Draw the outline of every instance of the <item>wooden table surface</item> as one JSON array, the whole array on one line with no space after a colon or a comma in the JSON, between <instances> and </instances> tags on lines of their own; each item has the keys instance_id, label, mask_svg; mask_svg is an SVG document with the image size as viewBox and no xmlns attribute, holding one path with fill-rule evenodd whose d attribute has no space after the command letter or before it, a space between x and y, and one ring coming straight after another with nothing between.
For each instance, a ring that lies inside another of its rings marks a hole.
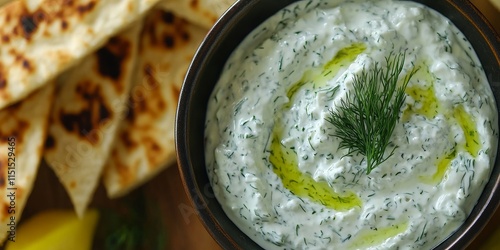
<instances>
[{"instance_id":1,"label":"wooden table surface","mask_svg":"<svg viewBox=\"0 0 500 250\"><path fill-rule=\"evenodd\" d=\"M166 249L178 249L194 250L221 249L207 232L195 214L191 213L193 206L188 199L184 191L177 166L171 166L138 190L146 193L159 202L159 207L162 212L162 220L165 226L166 242ZM35 188L29 200L23 215L23 217L28 218L34 214L41 211L55 206L71 208L68 198L52 172L43 165L40 169ZM500 33L500 12L496 10L488 0L471 0L485 15ZM488 240L493 231L497 229L500 224L500 211L497 211L492 220L478 238L469 249L479 249L482 243ZM103 188L99 187L96 193L96 197L92 205L97 206L111 204L117 201L109 201L105 196ZM495 240L500 243L500 238Z\"/></svg>"}]
</instances>

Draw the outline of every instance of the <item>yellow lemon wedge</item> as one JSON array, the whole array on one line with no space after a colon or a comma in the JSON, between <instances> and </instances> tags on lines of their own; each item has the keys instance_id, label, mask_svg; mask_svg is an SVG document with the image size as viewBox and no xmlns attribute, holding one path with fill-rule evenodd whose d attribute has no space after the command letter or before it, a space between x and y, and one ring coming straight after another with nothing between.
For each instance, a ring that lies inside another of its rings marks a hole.
<instances>
[{"instance_id":1,"label":"yellow lemon wedge","mask_svg":"<svg viewBox=\"0 0 500 250\"><path fill-rule=\"evenodd\" d=\"M499 10L500 10L500 0L490 0L491 3Z\"/></svg>"},{"instance_id":2,"label":"yellow lemon wedge","mask_svg":"<svg viewBox=\"0 0 500 250\"><path fill-rule=\"evenodd\" d=\"M100 215L96 209L91 209L86 212L83 217L79 219L73 210L51 210L42 212L29 219L20 225L17 229L15 242L9 240L5 250L36 250L41 249L64 250L70 249L75 250L87 250L91 249L95 229Z\"/></svg>"}]
</instances>

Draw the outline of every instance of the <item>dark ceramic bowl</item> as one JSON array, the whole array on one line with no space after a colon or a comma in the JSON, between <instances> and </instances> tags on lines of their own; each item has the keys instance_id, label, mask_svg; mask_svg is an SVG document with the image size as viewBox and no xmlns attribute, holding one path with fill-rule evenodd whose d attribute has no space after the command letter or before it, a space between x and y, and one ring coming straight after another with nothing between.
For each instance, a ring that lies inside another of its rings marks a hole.
<instances>
[{"instance_id":1,"label":"dark ceramic bowl","mask_svg":"<svg viewBox=\"0 0 500 250\"><path fill-rule=\"evenodd\" d=\"M209 33L196 54L188 72L182 89L177 113L176 128L176 142L178 162L186 191L196 208L199 216L206 228L217 242L225 249L262 249L248 237L227 217L213 194L207 174L204 158L205 151L204 144L204 127L207 103L224 65L231 53L250 31L279 10L295 1L291 0L240 0L225 13ZM451 20L466 36L472 44L485 70L498 105L500 101L500 39L477 9L468 0L415 0L438 11ZM484 227L499 205L500 201L500 162L497 156L491 177L471 214L462 226L436 249L464 248L472 242Z\"/></svg>"}]
</instances>

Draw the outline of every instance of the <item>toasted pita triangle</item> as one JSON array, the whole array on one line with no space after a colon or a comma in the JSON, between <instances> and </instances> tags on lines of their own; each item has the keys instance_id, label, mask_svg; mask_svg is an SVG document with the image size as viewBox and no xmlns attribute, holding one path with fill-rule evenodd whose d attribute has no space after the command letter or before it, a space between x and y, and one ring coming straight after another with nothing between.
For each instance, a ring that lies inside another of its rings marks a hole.
<instances>
[{"instance_id":1,"label":"toasted pita triangle","mask_svg":"<svg viewBox=\"0 0 500 250\"><path fill-rule=\"evenodd\" d=\"M146 18L142 34L137 69L137 83L131 90L129 107L130 111L118 134L103 176L103 181L109 197L119 197L151 178L160 171L175 162L174 131L174 122L179 93L186 71L197 48L207 32L207 30L191 24L169 12L154 9Z\"/></svg>"},{"instance_id":2,"label":"toasted pita triangle","mask_svg":"<svg viewBox=\"0 0 500 250\"><path fill-rule=\"evenodd\" d=\"M0 211L0 242L3 243L9 235L11 216L15 217L14 220L17 224L20 218L27 200L30 194L37 175L38 168L42 155L43 147L46 135L50 108L54 93L54 84L50 83L46 87L34 92L25 99L6 108L0 111L0 146L0 198L2 209ZM12 192L16 195L9 196Z\"/></svg>"},{"instance_id":3,"label":"toasted pita triangle","mask_svg":"<svg viewBox=\"0 0 500 250\"><path fill-rule=\"evenodd\" d=\"M100 47L112 36L142 17L158 0L110 0L106 1L90 0L25 0L10 3L0 9L0 109L27 96L31 92L48 82L67 69L77 64L80 60Z\"/></svg>"},{"instance_id":4,"label":"toasted pita triangle","mask_svg":"<svg viewBox=\"0 0 500 250\"><path fill-rule=\"evenodd\" d=\"M78 215L83 216L84 212L92 198L111 148L120 122L124 119L123 112L132 81L134 67L136 59L141 23L136 23L125 32L110 39L106 45L93 54L87 57L77 66L64 73L57 79L58 87L56 99L51 114L51 122L49 126L49 133L44 154L47 163L53 169L68 193Z\"/></svg>"}]
</instances>

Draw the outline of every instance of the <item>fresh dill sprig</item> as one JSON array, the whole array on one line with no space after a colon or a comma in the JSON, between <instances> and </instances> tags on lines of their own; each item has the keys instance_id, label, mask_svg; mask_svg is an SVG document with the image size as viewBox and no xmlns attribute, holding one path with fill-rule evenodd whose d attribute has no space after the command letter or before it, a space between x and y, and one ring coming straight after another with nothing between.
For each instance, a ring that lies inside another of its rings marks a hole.
<instances>
[{"instance_id":1,"label":"fresh dill sprig","mask_svg":"<svg viewBox=\"0 0 500 250\"><path fill-rule=\"evenodd\" d=\"M158 203L153 199L148 196L145 190L141 188L114 202L112 207L101 207L101 216L99 224L96 231L92 249L121 250L133 250L137 249L146 250L157 250L166 248L166 233L161 211Z\"/></svg>"},{"instance_id":2,"label":"fresh dill sprig","mask_svg":"<svg viewBox=\"0 0 500 250\"><path fill-rule=\"evenodd\" d=\"M352 155L358 153L366 156L367 168L367 175L375 168L393 155L395 148L388 155L384 157L386 148L389 144L390 138L399 119L400 110L405 101L405 90L409 81L418 69L414 69L405 76L402 83L398 88L398 79L403 69L405 58L405 52L394 56L392 51L386 59L386 65L384 69L377 62L372 69L368 70L364 69L359 75L355 75L353 81L353 93L348 92L340 104L336 111L329 109L329 115L326 119L328 122L335 126L336 130L333 135L337 137L341 140L339 148L344 149L349 149L347 155Z\"/></svg>"}]
</instances>

